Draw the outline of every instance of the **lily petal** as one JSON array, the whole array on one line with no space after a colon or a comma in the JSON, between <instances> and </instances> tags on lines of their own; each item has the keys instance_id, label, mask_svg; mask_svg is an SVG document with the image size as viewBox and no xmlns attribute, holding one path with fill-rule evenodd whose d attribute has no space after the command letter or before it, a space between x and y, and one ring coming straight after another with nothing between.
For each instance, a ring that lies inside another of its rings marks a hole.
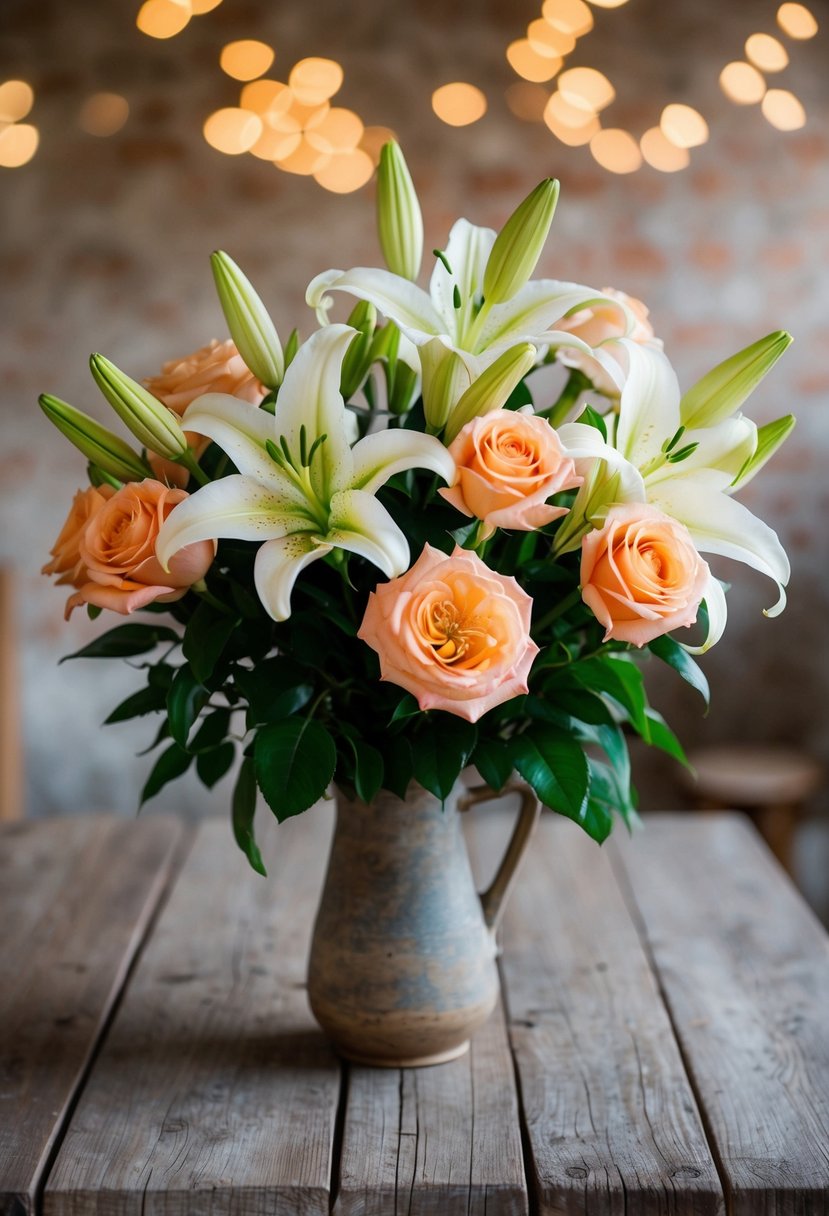
<instances>
[{"instance_id":1,"label":"lily petal","mask_svg":"<svg viewBox=\"0 0 829 1216\"><path fill-rule=\"evenodd\" d=\"M339 492L332 498L329 530L325 538L326 542L358 554L380 568L387 577L392 578L404 572L409 565L409 550L405 536L384 506L363 489Z\"/></svg>"},{"instance_id":2,"label":"lily petal","mask_svg":"<svg viewBox=\"0 0 829 1216\"><path fill-rule=\"evenodd\" d=\"M725 595L722 585L715 577L711 575L703 597L707 606L709 624L707 638L698 646L691 646L685 643L680 643L687 652L693 654L703 654L713 647L721 638L727 622L727 607Z\"/></svg>"},{"instance_id":3,"label":"lily petal","mask_svg":"<svg viewBox=\"0 0 829 1216\"><path fill-rule=\"evenodd\" d=\"M383 431L368 435L358 442L352 450L354 465L353 488L373 495L393 474L413 468L427 469L440 476L449 485L455 479L455 462L442 442L436 438L414 430L396 429Z\"/></svg>"},{"instance_id":4,"label":"lily petal","mask_svg":"<svg viewBox=\"0 0 829 1216\"><path fill-rule=\"evenodd\" d=\"M276 621L285 621L291 614L290 598L296 579L301 571L312 562L330 552L331 546L320 542L308 533L296 533L289 536L271 540L261 546L257 553L254 565L254 580L257 593L268 614Z\"/></svg>"},{"instance_id":5,"label":"lily petal","mask_svg":"<svg viewBox=\"0 0 829 1216\"><path fill-rule=\"evenodd\" d=\"M663 480L685 475L691 472L707 468L728 474L731 484L757 449L758 435L756 423L741 414L713 426L698 430L686 430L677 445L679 449L691 444L697 444L696 450L678 464L666 464L646 479L649 486Z\"/></svg>"},{"instance_id":6,"label":"lily petal","mask_svg":"<svg viewBox=\"0 0 829 1216\"><path fill-rule=\"evenodd\" d=\"M514 343L520 340L553 344L567 344L567 336L562 332L554 335L548 332L571 312L593 306L618 311L623 332L631 332L634 317L623 303L583 285L555 280L536 280L528 282L510 301L493 307L482 329L478 344L479 349L506 342ZM574 344L585 349L589 354L590 347L576 339Z\"/></svg>"},{"instance_id":7,"label":"lily petal","mask_svg":"<svg viewBox=\"0 0 829 1216\"><path fill-rule=\"evenodd\" d=\"M628 355L628 374L621 394L616 443L621 453L640 468L659 454L663 443L674 435L680 424L679 413L680 390L675 372L665 355L656 348L644 346L630 340L620 340Z\"/></svg>"},{"instance_id":8,"label":"lily petal","mask_svg":"<svg viewBox=\"0 0 829 1216\"><path fill-rule=\"evenodd\" d=\"M457 345L463 345L463 335L473 320L475 306L479 304L485 269L497 234L492 229L475 226L465 219L459 219L452 227L444 254L451 269L451 274L439 258L436 263L430 281L430 293L433 306L442 318L442 328ZM459 295L460 307L455 307L455 290Z\"/></svg>"},{"instance_id":9,"label":"lily petal","mask_svg":"<svg viewBox=\"0 0 829 1216\"><path fill-rule=\"evenodd\" d=\"M718 554L744 563L773 579L778 585L779 597L777 602L765 615L776 616L784 609L786 601L784 588L790 578L790 565L785 552L775 532L755 516L743 505L727 495L723 482L724 475L714 470L701 470L695 473L676 477L649 487L648 499L661 509L686 525L697 548L703 552Z\"/></svg>"},{"instance_id":10,"label":"lily petal","mask_svg":"<svg viewBox=\"0 0 829 1216\"><path fill-rule=\"evenodd\" d=\"M185 412L182 422L186 419L186 429L211 439L230 456L240 473L251 476L263 482L281 486L286 480L265 449L266 440L275 440L273 416L228 394L214 394L210 393L195 399Z\"/></svg>"},{"instance_id":11,"label":"lily petal","mask_svg":"<svg viewBox=\"0 0 829 1216\"><path fill-rule=\"evenodd\" d=\"M576 471L587 479L598 461L603 461L607 468L607 476L601 479L605 483L609 476L618 475L616 501L646 501L645 484L638 469L615 448L605 441L598 429L581 423L567 423L556 429L566 454L576 460ZM587 482L578 493L585 500L590 497L591 490Z\"/></svg>"},{"instance_id":12,"label":"lily petal","mask_svg":"<svg viewBox=\"0 0 829 1216\"><path fill-rule=\"evenodd\" d=\"M220 538L261 541L284 536L291 532L319 528L316 522L298 509L293 509L274 488L237 473L208 484L177 505L161 527L156 543L156 554L164 569L168 569L171 558L181 549L197 541Z\"/></svg>"},{"instance_id":13,"label":"lily petal","mask_svg":"<svg viewBox=\"0 0 829 1216\"><path fill-rule=\"evenodd\" d=\"M370 301L389 319L399 325L416 344L444 331L444 324L426 293L411 282L382 269L357 267L346 272L332 270L324 272L313 279L306 292L306 301L323 318L323 324L327 323L327 311L332 301L326 299L326 293L333 290L344 291L358 298Z\"/></svg>"}]
</instances>

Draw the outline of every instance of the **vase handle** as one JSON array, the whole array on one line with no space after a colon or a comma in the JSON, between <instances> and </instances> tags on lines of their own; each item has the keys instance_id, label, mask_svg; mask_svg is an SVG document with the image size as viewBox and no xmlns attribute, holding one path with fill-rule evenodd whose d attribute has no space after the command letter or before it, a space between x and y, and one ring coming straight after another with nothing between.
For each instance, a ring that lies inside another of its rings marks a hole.
<instances>
[{"instance_id":1,"label":"vase handle","mask_svg":"<svg viewBox=\"0 0 829 1216\"><path fill-rule=\"evenodd\" d=\"M519 814L504 856L490 885L480 896L485 923L494 934L498 927L521 860L539 816L541 807L536 795L529 786L520 782L510 782L498 793L486 785L472 788L458 800L458 810L465 811L480 802L493 800L507 794L516 793L520 796L521 804Z\"/></svg>"}]
</instances>

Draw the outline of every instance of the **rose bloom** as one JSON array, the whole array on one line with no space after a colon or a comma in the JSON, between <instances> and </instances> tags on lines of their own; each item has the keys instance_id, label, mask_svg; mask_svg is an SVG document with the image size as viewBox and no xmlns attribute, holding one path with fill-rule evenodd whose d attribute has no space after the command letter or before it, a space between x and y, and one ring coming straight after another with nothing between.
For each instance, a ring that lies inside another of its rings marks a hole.
<instances>
[{"instance_id":1,"label":"rose bloom","mask_svg":"<svg viewBox=\"0 0 829 1216\"><path fill-rule=\"evenodd\" d=\"M441 709L474 722L493 707L527 691L527 677L538 648L529 636L532 600L514 580L490 570L474 553L457 547L450 557L427 544L414 566L405 574L379 587L370 596L358 636L379 654L382 679L398 684L414 695L421 709Z\"/></svg>"},{"instance_id":2,"label":"rose bloom","mask_svg":"<svg viewBox=\"0 0 829 1216\"><path fill-rule=\"evenodd\" d=\"M160 374L144 380L145 386L179 417L196 398L208 393L228 394L258 406L268 390L249 371L232 340L222 342L212 339L209 344L187 356L164 363ZM174 485L187 485L188 473L181 465L150 453L149 459L155 475ZM185 432L187 441L198 460L210 441L192 432Z\"/></svg>"},{"instance_id":3,"label":"rose bloom","mask_svg":"<svg viewBox=\"0 0 829 1216\"><path fill-rule=\"evenodd\" d=\"M576 475L574 461L566 455L556 432L546 420L529 413L498 410L467 423L448 448L457 465L458 477L453 487L440 490L441 495L467 516L475 517L486 523L488 535L500 528L531 531L544 526L567 512L567 508L548 505L546 500L556 493L579 486L583 479Z\"/></svg>"},{"instance_id":4,"label":"rose bloom","mask_svg":"<svg viewBox=\"0 0 829 1216\"><path fill-rule=\"evenodd\" d=\"M98 487L91 486L76 492L68 516L50 553L53 559L43 567L41 573L49 575L58 574L57 585L69 584L79 588L87 580L88 575L80 554L80 543L87 525L92 517L116 491L109 484Z\"/></svg>"},{"instance_id":5,"label":"rose bloom","mask_svg":"<svg viewBox=\"0 0 829 1216\"><path fill-rule=\"evenodd\" d=\"M74 608L86 603L127 615L156 601L171 602L181 598L192 584L202 578L210 566L216 551L216 543L211 540L198 542L184 548L171 560L169 573L164 570L155 555L155 544L161 526L176 505L188 497L184 490L168 487L153 479L127 484L111 496L89 519L79 544L79 551L88 579L66 603L67 619Z\"/></svg>"},{"instance_id":6,"label":"rose bloom","mask_svg":"<svg viewBox=\"0 0 829 1216\"><path fill-rule=\"evenodd\" d=\"M598 306L580 310L557 324L557 328L571 333L580 338L593 348L608 343L605 353L615 358L613 340L626 336L620 324L618 313L607 307ZM590 378L596 390L602 394L615 397L619 395L619 387L611 375L596 358L578 351L561 347L556 354L560 362L570 367L579 369ZM614 288L602 288L603 293L627 306L634 318L634 328L628 337L636 342L662 349L663 342L655 337L653 328L649 320L649 310L642 301Z\"/></svg>"},{"instance_id":7,"label":"rose bloom","mask_svg":"<svg viewBox=\"0 0 829 1216\"><path fill-rule=\"evenodd\" d=\"M609 511L604 527L587 535L582 542L581 571L582 597L606 630L605 638L629 642L640 647L675 628L693 625L710 577L709 566L700 557L685 526L652 506L638 503L616 505Z\"/></svg>"}]
</instances>

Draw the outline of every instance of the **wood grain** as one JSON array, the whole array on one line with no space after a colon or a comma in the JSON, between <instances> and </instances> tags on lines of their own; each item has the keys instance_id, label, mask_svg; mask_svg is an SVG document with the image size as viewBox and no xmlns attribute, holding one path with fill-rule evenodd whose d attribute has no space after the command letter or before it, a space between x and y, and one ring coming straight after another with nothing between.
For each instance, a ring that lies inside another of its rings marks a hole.
<instances>
[{"instance_id":1,"label":"wood grain","mask_svg":"<svg viewBox=\"0 0 829 1216\"><path fill-rule=\"evenodd\" d=\"M34 1213L44 1170L96 1044L165 885L180 830L175 820L152 816L133 821L88 817L14 824L0 828L0 1066L0 1214Z\"/></svg>"},{"instance_id":2,"label":"wood grain","mask_svg":"<svg viewBox=\"0 0 829 1216\"><path fill-rule=\"evenodd\" d=\"M694 816L648 816L646 829L634 843L624 842L617 855L654 962L727 1185L734 1216L775 1213L815 1214L829 1212L829 938L743 817L707 815L701 824Z\"/></svg>"},{"instance_id":3,"label":"wood grain","mask_svg":"<svg viewBox=\"0 0 829 1216\"><path fill-rule=\"evenodd\" d=\"M45 1191L44 1216L207 1213L321 1216L328 1213L333 1135L340 1083L340 1067L308 1011L305 982L308 945L331 828L330 808L321 807L278 827L271 820L265 852L270 878L255 875L234 844L226 820L201 825L192 850L134 976L80 1102Z\"/></svg>"},{"instance_id":4,"label":"wood grain","mask_svg":"<svg viewBox=\"0 0 829 1216\"><path fill-rule=\"evenodd\" d=\"M20 721L21 717L21 694L18 665L19 644L16 617L14 572L9 568L0 566L0 821L18 820L23 814L23 756Z\"/></svg>"},{"instance_id":5,"label":"wood grain","mask_svg":"<svg viewBox=\"0 0 829 1216\"><path fill-rule=\"evenodd\" d=\"M540 1213L674 1213L686 1216L721 1213L725 1208L720 1184L665 1007L606 854L571 823L549 815L542 817L504 920L502 968L510 1029L522 1097L531 1180ZM499 812L478 811L471 837L475 850L489 859L495 857L508 830Z\"/></svg>"},{"instance_id":6,"label":"wood grain","mask_svg":"<svg viewBox=\"0 0 829 1216\"><path fill-rule=\"evenodd\" d=\"M350 1069L340 1165L339 1190L333 1212L339 1216L527 1216L528 1202L522 1155L514 1075L501 1005L473 1039L469 1054L450 1063L422 1069L371 1069L355 1066Z\"/></svg>"}]
</instances>

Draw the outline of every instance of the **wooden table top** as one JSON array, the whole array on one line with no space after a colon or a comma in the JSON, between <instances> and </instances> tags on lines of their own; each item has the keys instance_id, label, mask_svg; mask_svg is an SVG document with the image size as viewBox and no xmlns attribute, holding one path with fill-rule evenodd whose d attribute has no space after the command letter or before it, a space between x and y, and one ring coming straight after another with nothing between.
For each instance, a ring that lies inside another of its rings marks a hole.
<instances>
[{"instance_id":1,"label":"wooden table top","mask_svg":"<svg viewBox=\"0 0 829 1216\"><path fill-rule=\"evenodd\" d=\"M56 1216L327 1216L413 1214L502 1216L537 1213L809 1214L829 1212L829 939L749 826L738 816L653 815L633 842L618 835L601 850L559 817L544 816L505 918L502 963L504 1001L463 1059L425 1070L377 1070L340 1064L309 1015L304 985L306 958L331 828L331 808L322 806L265 834L270 879L251 873L222 819L190 831L171 818L79 817L6 826L0 835L0 1214ZM510 830L505 812L490 807L469 815L469 847L483 879Z\"/></svg>"}]
</instances>

